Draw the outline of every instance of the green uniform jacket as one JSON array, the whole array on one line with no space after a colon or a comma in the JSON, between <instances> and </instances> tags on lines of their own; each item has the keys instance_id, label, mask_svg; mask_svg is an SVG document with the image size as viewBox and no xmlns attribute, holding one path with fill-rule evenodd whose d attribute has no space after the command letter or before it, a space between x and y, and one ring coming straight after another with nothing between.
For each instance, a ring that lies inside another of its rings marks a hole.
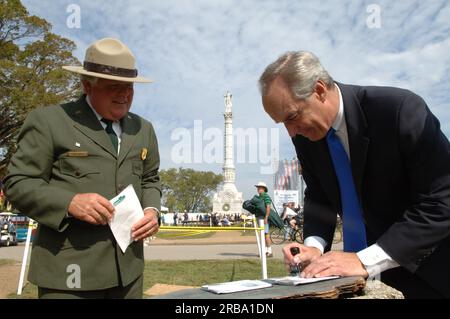
<instances>
[{"instance_id":1,"label":"green uniform jacket","mask_svg":"<svg viewBox=\"0 0 450 319\"><path fill-rule=\"evenodd\" d=\"M142 241L131 243L124 255L116 243L109 226L97 226L86 223L68 216L68 206L76 193L97 193L110 200L130 184L133 185L143 207L153 207L160 209L161 190L158 171L160 162L157 141L153 127L149 122L132 113L128 113L121 122L122 130L120 153L116 155L110 139L86 101L83 95L77 102L37 109L29 114L22 128L18 141L18 149L11 161L5 181L6 194L17 209L39 223L37 234L33 244L29 277L30 282L42 287L64 290L74 289L82 291L104 289L121 285L127 285L142 274L144 265ZM76 281L73 276L79 270L80 280Z\"/></svg>"}]
</instances>

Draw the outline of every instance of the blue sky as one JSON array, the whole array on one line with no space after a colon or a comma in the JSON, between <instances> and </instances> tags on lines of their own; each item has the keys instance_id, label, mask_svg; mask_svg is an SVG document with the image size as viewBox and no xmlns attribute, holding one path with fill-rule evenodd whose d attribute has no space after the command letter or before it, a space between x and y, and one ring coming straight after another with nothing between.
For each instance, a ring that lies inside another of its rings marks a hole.
<instances>
[{"instance_id":1,"label":"blue sky","mask_svg":"<svg viewBox=\"0 0 450 319\"><path fill-rule=\"evenodd\" d=\"M135 54L140 74L156 80L152 85L136 85L133 111L154 123L159 140L162 168L181 166L221 172L221 163L174 163L171 153L176 142L170 136L178 128L192 129L195 120L202 120L203 128L223 128L223 95L228 89L233 93L235 128L279 128L279 158L294 158L295 152L283 127L275 125L263 111L256 82L266 65L288 50L308 50L314 52L337 81L353 84L398 86L412 90L422 96L439 119L446 135L450 136L450 16L450 2L443 0L417 1L314 1L200 0L106 1L94 0L66 1L22 0L30 13L43 17L53 25L53 32L74 40L78 47L75 54L82 61L86 47L96 40L105 37L117 37L127 44ZM273 177L261 174L260 167L266 163L237 163L237 185L247 198L253 194L253 184L261 180L271 185ZM69 13L65 12L70 4L77 4L81 10L81 28L69 28L66 23ZM376 4L380 10L381 28L369 28L367 20L372 14L366 10L370 4ZM267 145L258 145L263 148L272 149L269 137Z\"/></svg>"}]
</instances>

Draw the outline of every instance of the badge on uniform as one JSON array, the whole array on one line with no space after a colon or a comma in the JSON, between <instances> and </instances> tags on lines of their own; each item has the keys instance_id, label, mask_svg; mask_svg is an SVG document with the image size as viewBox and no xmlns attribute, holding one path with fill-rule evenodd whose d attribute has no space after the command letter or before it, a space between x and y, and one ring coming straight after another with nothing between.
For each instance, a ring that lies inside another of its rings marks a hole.
<instances>
[{"instance_id":1,"label":"badge on uniform","mask_svg":"<svg viewBox=\"0 0 450 319\"><path fill-rule=\"evenodd\" d=\"M143 148L141 152L141 157L142 161L146 160L148 152L147 148Z\"/></svg>"}]
</instances>

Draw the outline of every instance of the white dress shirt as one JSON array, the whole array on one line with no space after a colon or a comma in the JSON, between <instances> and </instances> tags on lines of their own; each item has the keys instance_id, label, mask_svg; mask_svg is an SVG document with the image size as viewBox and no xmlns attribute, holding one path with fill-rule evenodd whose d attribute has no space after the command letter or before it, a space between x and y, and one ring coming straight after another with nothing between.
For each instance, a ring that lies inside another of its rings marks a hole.
<instances>
[{"instance_id":1,"label":"white dress shirt","mask_svg":"<svg viewBox=\"0 0 450 319\"><path fill-rule=\"evenodd\" d=\"M120 151L121 139L122 130L121 126L120 121L113 121L112 127L117 136L118 140L118 155ZM105 130L107 125L102 121L100 121L104 118L94 109L89 98L89 96L86 96L86 101L89 106L92 110L102 126ZM159 215L159 211L157 208L153 207L145 207L144 211L151 208L154 209Z\"/></svg>"},{"instance_id":2,"label":"white dress shirt","mask_svg":"<svg viewBox=\"0 0 450 319\"><path fill-rule=\"evenodd\" d=\"M120 151L121 139L122 130L121 125L119 121L113 121L112 126L113 130L116 134L118 139L118 155ZM106 123L100 120L104 119L103 118L93 107L90 101L89 96L86 96L86 101L89 106L96 116L103 128L106 129Z\"/></svg>"},{"instance_id":3,"label":"white dress shirt","mask_svg":"<svg viewBox=\"0 0 450 319\"><path fill-rule=\"evenodd\" d=\"M360 260L365 267L370 277L372 277L386 270L397 267L400 265L395 261L376 243L358 252L357 255ZM336 85L339 96L339 110L332 126L336 133L335 133L341 142L350 160L350 153L346 120L344 114L344 105L341 92L338 86ZM325 240L318 236L309 236L304 241L304 245L318 248L323 253L327 244Z\"/></svg>"}]
</instances>

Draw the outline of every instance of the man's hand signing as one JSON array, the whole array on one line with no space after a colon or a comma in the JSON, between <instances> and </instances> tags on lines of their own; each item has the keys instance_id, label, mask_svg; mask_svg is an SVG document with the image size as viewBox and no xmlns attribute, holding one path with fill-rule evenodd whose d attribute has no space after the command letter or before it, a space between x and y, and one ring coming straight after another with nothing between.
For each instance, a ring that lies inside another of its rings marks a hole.
<instances>
[{"instance_id":1,"label":"man's hand signing","mask_svg":"<svg viewBox=\"0 0 450 319\"><path fill-rule=\"evenodd\" d=\"M283 248L284 260L286 266L288 271L291 265L300 265L301 269L315 260L321 256L321 252L318 248L310 247L296 243L293 243L288 245ZM294 257L289 249L295 247L299 247L300 253Z\"/></svg>"},{"instance_id":2,"label":"man's hand signing","mask_svg":"<svg viewBox=\"0 0 450 319\"><path fill-rule=\"evenodd\" d=\"M304 268L300 276L307 278L332 276L359 276L368 277L368 273L358 257L356 253L350 253L333 251L326 253L320 257L315 259Z\"/></svg>"}]
</instances>

